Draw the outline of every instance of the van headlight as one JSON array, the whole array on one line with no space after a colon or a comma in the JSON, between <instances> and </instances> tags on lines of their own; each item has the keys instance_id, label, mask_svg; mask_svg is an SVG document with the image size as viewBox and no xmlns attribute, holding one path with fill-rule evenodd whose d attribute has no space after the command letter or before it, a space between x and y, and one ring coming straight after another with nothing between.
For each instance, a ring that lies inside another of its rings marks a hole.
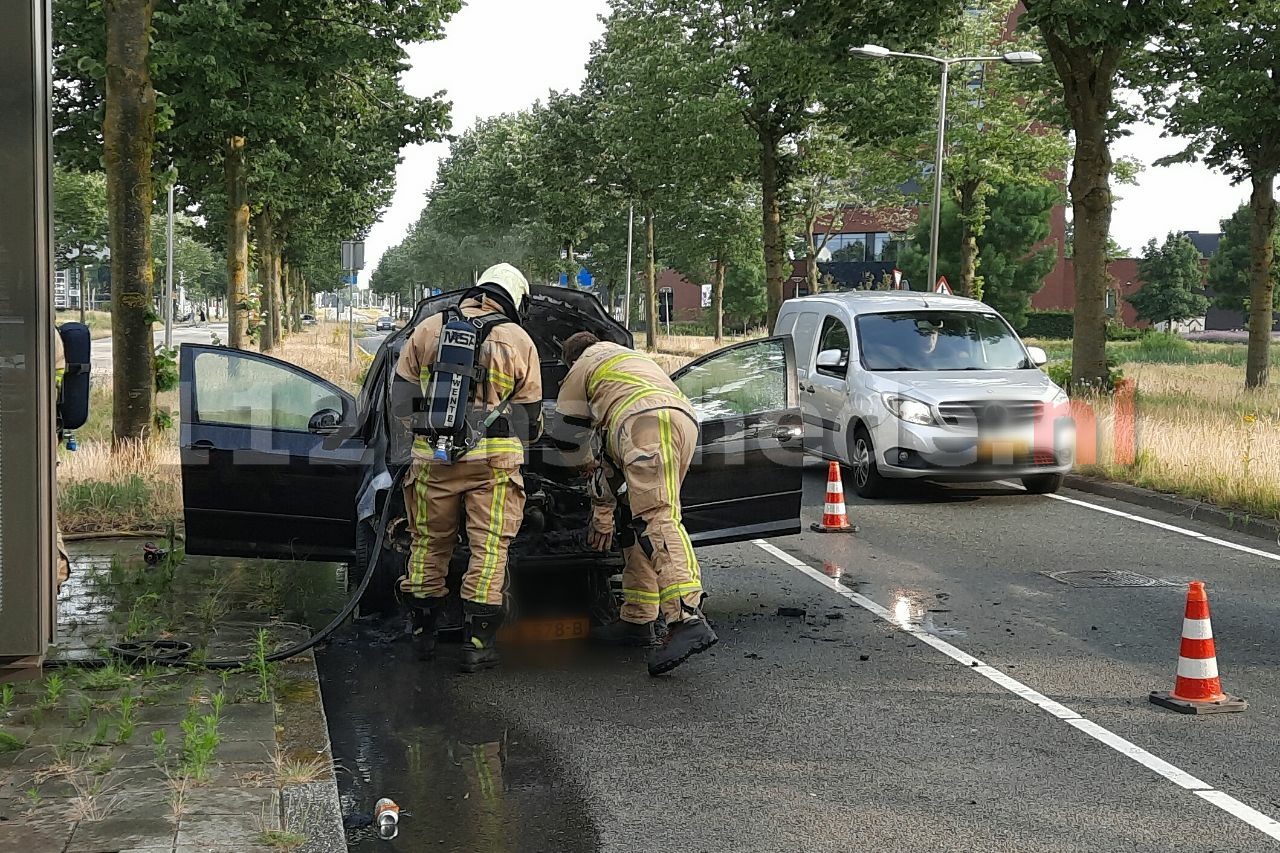
<instances>
[{"instance_id":1,"label":"van headlight","mask_svg":"<svg viewBox=\"0 0 1280 853\"><path fill-rule=\"evenodd\" d=\"M936 421L931 406L913 398L894 395L884 395L884 402L887 408L897 417L906 422L921 425L935 425Z\"/></svg>"}]
</instances>

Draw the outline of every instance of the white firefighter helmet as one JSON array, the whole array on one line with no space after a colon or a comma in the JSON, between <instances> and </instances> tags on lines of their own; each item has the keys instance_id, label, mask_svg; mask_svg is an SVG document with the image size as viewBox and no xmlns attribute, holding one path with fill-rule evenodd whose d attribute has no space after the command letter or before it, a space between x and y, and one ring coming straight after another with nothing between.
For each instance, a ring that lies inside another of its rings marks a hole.
<instances>
[{"instance_id":1,"label":"white firefighter helmet","mask_svg":"<svg viewBox=\"0 0 1280 853\"><path fill-rule=\"evenodd\" d=\"M499 263L489 268L479 277L477 284L482 287L486 285L496 286L502 289L510 298L517 311L524 311L530 292L530 286L525 276L515 267L507 263Z\"/></svg>"}]
</instances>

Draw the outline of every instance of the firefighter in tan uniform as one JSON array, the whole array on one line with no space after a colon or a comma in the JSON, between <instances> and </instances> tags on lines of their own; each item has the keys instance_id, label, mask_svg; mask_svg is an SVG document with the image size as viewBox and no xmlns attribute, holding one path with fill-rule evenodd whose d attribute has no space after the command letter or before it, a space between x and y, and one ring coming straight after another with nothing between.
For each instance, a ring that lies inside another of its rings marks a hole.
<instances>
[{"instance_id":1,"label":"firefighter in tan uniform","mask_svg":"<svg viewBox=\"0 0 1280 853\"><path fill-rule=\"evenodd\" d=\"M561 386L556 409L567 425L596 430L606 460L625 480L631 531L623 530L625 564L623 581L624 603L619 621L593 631L594 639L617 644L654 645L648 663L650 675L661 675L716 644L717 638L701 612L702 587L699 566L681 515L680 490L697 447L698 425L692 406L657 363L637 352L582 331L562 343L562 358L570 370ZM592 494L593 512L587 539L597 550L608 550L614 533L613 490L604 486L604 470L597 467ZM668 628L662 643L655 645L654 623L661 612Z\"/></svg>"},{"instance_id":2,"label":"firefighter in tan uniform","mask_svg":"<svg viewBox=\"0 0 1280 853\"><path fill-rule=\"evenodd\" d=\"M490 421L473 447L446 463L434 458L432 445L421 436L415 438L411 465L403 486L409 525L413 540L407 575L400 580L399 589L408 601L420 658L429 659L434 652L436 618L448 592L446 582L460 522L464 512L471 553L461 590L465 636L460 669L472 673L498 664L495 639L502 618L509 547L522 525L525 497L522 474L526 446L542 433L542 393L540 361L534 342L520 324L531 289L521 272L506 263L488 269L460 305L462 316L471 319L501 314L511 321L491 326L476 355L481 381L475 384L469 405L479 423ZM397 365L396 380L420 399L426 394L439 349L444 315L433 316L420 325L406 342Z\"/></svg>"}]
</instances>

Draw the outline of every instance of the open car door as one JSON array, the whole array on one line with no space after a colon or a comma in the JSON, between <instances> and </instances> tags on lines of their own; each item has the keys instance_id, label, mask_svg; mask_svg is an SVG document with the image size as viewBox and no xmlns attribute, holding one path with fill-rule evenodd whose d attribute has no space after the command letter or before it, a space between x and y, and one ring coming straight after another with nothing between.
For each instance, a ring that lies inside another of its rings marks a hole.
<instances>
[{"instance_id":1,"label":"open car door","mask_svg":"<svg viewBox=\"0 0 1280 853\"><path fill-rule=\"evenodd\" d=\"M672 374L673 380L695 408L700 421L698 451L681 491L684 522L694 544L705 545L799 533L803 483L804 442L793 346L790 335L739 343L703 356Z\"/></svg>"},{"instance_id":2,"label":"open car door","mask_svg":"<svg viewBox=\"0 0 1280 853\"><path fill-rule=\"evenodd\" d=\"M343 435L356 415L354 398L331 383L286 362L247 351L202 345L182 344L180 356L181 457L187 552L192 554L261 557L300 560L347 561L354 558L356 495L367 470L365 443Z\"/></svg>"}]
</instances>

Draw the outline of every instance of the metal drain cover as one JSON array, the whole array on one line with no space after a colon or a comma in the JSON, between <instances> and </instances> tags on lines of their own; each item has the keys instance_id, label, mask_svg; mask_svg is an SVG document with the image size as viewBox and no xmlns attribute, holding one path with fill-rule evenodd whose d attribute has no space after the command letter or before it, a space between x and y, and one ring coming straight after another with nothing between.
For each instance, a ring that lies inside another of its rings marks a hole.
<instances>
[{"instance_id":1,"label":"metal drain cover","mask_svg":"<svg viewBox=\"0 0 1280 853\"><path fill-rule=\"evenodd\" d=\"M1169 581L1153 578L1126 570L1063 570L1065 571L1043 572L1049 578L1074 587L1174 587L1178 585Z\"/></svg>"}]
</instances>

